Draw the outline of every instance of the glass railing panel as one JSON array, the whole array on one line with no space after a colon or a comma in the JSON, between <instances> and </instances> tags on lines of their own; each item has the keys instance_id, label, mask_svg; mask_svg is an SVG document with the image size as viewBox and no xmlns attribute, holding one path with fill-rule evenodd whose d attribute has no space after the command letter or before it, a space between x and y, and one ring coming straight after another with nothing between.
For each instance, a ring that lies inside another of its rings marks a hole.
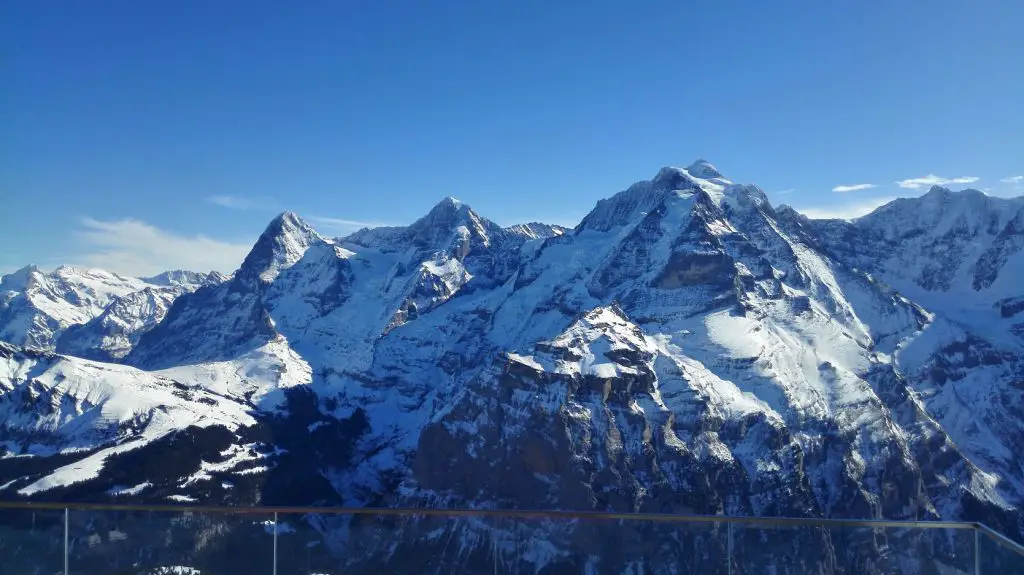
<instances>
[{"instance_id":1,"label":"glass railing panel","mask_svg":"<svg viewBox=\"0 0 1024 575\"><path fill-rule=\"evenodd\" d=\"M500 563L495 554L495 540L500 534L497 520L486 517L469 517L438 515L337 514L314 513L310 514L279 514L278 575L292 575L358 573L412 573L423 574L456 572L470 574L493 574Z\"/></svg>"},{"instance_id":2,"label":"glass railing panel","mask_svg":"<svg viewBox=\"0 0 1024 575\"><path fill-rule=\"evenodd\" d=\"M880 555L884 557L892 573L973 574L975 566L975 543L974 530L969 528L958 529L948 528L922 528L918 527L890 528L875 531Z\"/></svg>"},{"instance_id":3,"label":"glass railing panel","mask_svg":"<svg viewBox=\"0 0 1024 575\"><path fill-rule=\"evenodd\" d=\"M805 573L898 574L916 575L926 573L958 575L974 573L973 531L969 529L947 529L915 527L901 528L862 526L822 526L754 524L737 524L733 526L734 574L763 573L767 567L780 575Z\"/></svg>"},{"instance_id":4,"label":"glass railing panel","mask_svg":"<svg viewBox=\"0 0 1024 575\"><path fill-rule=\"evenodd\" d=\"M1002 543L995 538L981 531L978 535L979 563L979 575L1017 575L1024 574L1024 556L1020 547L1010 542Z\"/></svg>"},{"instance_id":5,"label":"glass railing panel","mask_svg":"<svg viewBox=\"0 0 1024 575\"><path fill-rule=\"evenodd\" d=\"M16 575L50 575L62 572L64 567L64 532L65 512L60 510L0 509L0 573Z\"/></svg>"},{"instance_id":6,"label":"glass railing panel","mask_svg":"<svg viewBox=\"0 0 1024 575\"><path fill-rule=\"evenodd\" d=\"M278 517L277 566L279 575L306 575L311 574L334 575L345 571L350 543L350 533L355 523L373 517L336 514L288 514L280 513Z\"/></svg>"},{"instance_id":7,"label":"glass railing panel","mask_svg":"<svg viewBox=\"0 0 1024 575\"><path fill-rule=\"evenodd\" d=\"M69 571L76 575L229 575L271 574L273 565L273 513L240 514L179 511L71 511L69 515Z\"/></svg>"},{"instance_id":8,"label":"glass railing panel","mask_svg":"<svg viewBox=\"0 0 1024 575\"><path fill-rule=\"evenodd\" d=\"M659 522L640 519L601 519L593 518L425 515L349 515L316 513L312 514L279 514L278 575L333 574L359 572L416 573L421 574L458 572L467 574L602 573L651 573L678 574L691 573L726 574L728 545L725 524L709 523Z\"/></svg>"},{"instance_id":9,"label":"glass railing panel","mask_svg":"<svg viewBox=\"0 0 1024 575\"><path fill-rule=\"evenodd\" d=\"M963 522L910 523L702 517L439 510L362 510L340 514L329 510L286 510L196 508L189 510L168 508L70 509L65 533L65 510L0 504L0 575L54 575L64 572L65 551L73 575L246 575L275 572L281 575L413 573L522 574L548 573L743 574L875 574L996 575L1024 573L1024 547L990 530Z\"/></svg>"},{"instance_id":10,"label":"glass railing panel","mask_svg":"<svg viewBox=\"0 0 1024 575\"><path fill-rule=\"evenodd\" d=\"M496 544L499 573L517 574L552 573L645 573L667 575L701 573L714 575L727 573L728 542L725 524L710 522L668 522L637 519L561 518L506 517L497 522Z\"/></svg>"},{"instance_id":11,"label":"glass railing panel","mask_svg":"<svg viewBox=\"0 0 1024 575\"><path fill-rule=\"evenodd\" d=\"M835 573L840 553L834 545L831 530L820 527L814 527L762 524L732 524L732 573L736 575L771 572L780 575L811 573ZM873 573L868 570L850 572Z\"/></svg>"}]
</instances>

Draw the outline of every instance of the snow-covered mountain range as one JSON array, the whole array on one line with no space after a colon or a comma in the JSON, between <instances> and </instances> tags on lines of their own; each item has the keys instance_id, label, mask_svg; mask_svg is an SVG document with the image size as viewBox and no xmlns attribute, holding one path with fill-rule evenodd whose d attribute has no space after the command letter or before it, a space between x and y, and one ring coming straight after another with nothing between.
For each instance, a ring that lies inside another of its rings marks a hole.
<instances>
[{"instance_id":1,"label":"snow-covered mountain range","mask_svg":"<svg viewBox=\"0 0 1024 575\"><path fill-rule=\"evenodd\" d=\"M56 349L73 355L111 359L122 358L137 341L137 336L161 321L172 301L178 296L202 286L223 282L226 277L216 272L206 274L187 271L171 271L149 278L129 278L98 269L82 269L63 266L47 274L31 265L0 278L0 340L30 349L50 351Z\"/></svg>"},{"instance_id":2,"label":"snow-covered mountain range","mask_svg":"<svg viewBox=\"0 0 1024 575\"><path fill-rule=\"evenodd\" d=\"M176 273L138 280L94 270L24 268L0 281L0 497L303 505L492 507L907 519L971 519L1020 538L1024 518L1024 201L935 188L920 198L897 200L855 221L810 220L786 206L773 207L759 187L733 183L705 160L684 168L668 168L597 204L574 230L534 223L503 228L450 197L410 226L366 229L344 238L325 238L291 212L275 218L233 275ZM346 564L373 569L383 550L432 549L435 573L477 565L486 546L530 570L624 572L642 547L648 571L665 572L704 561L722 550L720 534L654 545L649 526L587 536L581 526L451 524L439 528L462 543L449 547L415 523L351 534L346 518L318 523L317 532L343 538ZM805 532L800 546L763 539L781 573L886 572L926 556L900 556L898 542L851 534L824 544ZM948 538L922 541L939 557L957 557L967 543ZM511 535L531 553L506 551Z\"/></svg>"}]
</instances>

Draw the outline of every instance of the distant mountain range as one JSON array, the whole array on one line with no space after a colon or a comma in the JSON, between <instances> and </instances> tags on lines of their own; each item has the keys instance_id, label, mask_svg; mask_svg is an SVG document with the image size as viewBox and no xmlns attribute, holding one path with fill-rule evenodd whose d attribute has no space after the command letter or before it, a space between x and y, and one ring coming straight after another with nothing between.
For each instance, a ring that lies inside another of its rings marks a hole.
<instances>
[{"instance_id":1,"label":"distant mountain range","mask_svg":"<svg viewBox=\"0 0 1024 575\"><path fill-rule=\"evenodd\" d=\"M535 223L503 228L450 197L409 226L367 229L337 240L325 238L292 212L275 217L233 275L172 272L145 279L64 267L47 274L30 266L0 280L0 451L1 498L311 505L529 508L775 516L978 520L1020 539L1024 521L1024 198L1004 199L936 187L920 198L897 200L853 221L808 219L787 206L773 207L759 187L732 183L704 160L685 168L668 168L597 204L574 230ZM353 569L377 570L385 543L392 561L404 551L429 549L436 562L418 571L444 573L485 563L483 540L509 535L533 550L516 558L528 572L625 572L639 553L652 573L707 561L723 540L695 538L656 548L641 528L585 536L584 526L537 524L515 527L453 522L442 529L460 545L443 545L412 523L344 539L343 562ZM889 573L896 564L956 556L967 543L944 538L924 541L933 554L902 555L900 543L849 533L841 543L806 532L794 540L762 541L781 573ZM316 525L326 538L350 532L352 517ZM922 562L914 572L944 572Z\"/></svg>"}]
</instances>

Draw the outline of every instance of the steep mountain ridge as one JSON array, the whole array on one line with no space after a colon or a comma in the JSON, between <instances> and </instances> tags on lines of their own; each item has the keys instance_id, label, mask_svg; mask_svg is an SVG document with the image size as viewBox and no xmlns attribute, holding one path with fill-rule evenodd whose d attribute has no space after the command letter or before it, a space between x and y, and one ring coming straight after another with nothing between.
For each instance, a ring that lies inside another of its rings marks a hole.
<instances>
[{"instance_id":1,"label":"steep mountain ridge","mask_svg":"<svg viewBox=\"0 0 1024 575\"><path fill-rule=\"evenodd\" d=\"M895 352L896 364L920 403L970 458L1021 494L1019 447L1024 439L1024 324L1015 305L1024 290L1024 258L1021 254L1020 227L1024 198L993 198L973 189L957 192L936 186L919 198L899 199L854 222L816 221L789 214L784 225L794 233L811 237L821 250L891 286L919 304L930 320L919 335L902 343Z\"/></svg>"},{"instance_id":2,"label":"steep mountain ridge","mask_svg":"<svg viewBox=\"0 0 1024 575\"><path fill-rule=\"evenodd\" d=\"M529 240L483 218L456 200L445 198L423 218L406 227L367 229L336 241L322 237L293 215L280 216L295 224L283 227L275 221L268 227L231 281L210 292L201 290L176 302L164 323L143 338L127 360L130 364L150 367L229 358L235 350L260 344L282 333L303 354L338 356L337 350L344 349L345 362L363 366L369 362L373 346L379 337L444 303L472 282L476 290L498 287L514 272L520 250ZM200 325L234 342L230 345L209 341L209 335L190 327ZM175 355L175 350L182 350L188 355ZM259 283L247 278L260 277Z\"/></svg>"},{"instance_id":3,"label":"steep mountain ridge","mask_svg":"<svg viewBox=\"0 0 1024 575\"><path fill-rule=\"evenodd\" d=\"M163 452L174 437L217 433L219 450L201 453L151 485L115 497L302 504L511 507L907 519L954 518L981 520L1016 537L1021 533L1024 475L1013 455L1024 444L1021 351L1014 328L1024 307L1024 292L1014 289L1021 228L1018 204L934 190L913 204L898 202L854 222L809 220L786 208L774 209L758 187L733 183L702 159L686 168L666 168L595 206L576 228L558 233L533 225L502 228L450 197L410 226L364 230L337 240L324 238L293 213L275 217L233 277L176 297L161 322L144 331L113 373L155 380L240 409L249 418L213 423L204 431L176 429L131 442L106 436L78 440L91 449L111 449L111 443L138 459ZM654 573L708 561L725 541L719 533L687 541L672 549L646 549L643 527L589 537L577 526L448 526L444 532L465 550L453 555L417 521L346 539L347 519L318 526L323 537L342 537L346 564L373 568L382 545L437 552L436 573L469 566L488 540L524 539L540 551L520 558L531 570L620 572L628 567L630 550L645 549ZM898 565L920 572L938 568L901 555L899 536L888 542L847 534L829 544L806 534L765 542L781 573L827 572L888 573ZM68 455L37 453L31 473L11 472L0 496L24 496L24 486L56 481ZM114 456L88 477L49 493L110 494L126 463ZM38 358L10 347L6 397L29 384ZM926 540L936 562L953 566L962 542ZM973 297L963 305L990 315L972 321L948 297L953 292ZM926 272L951 253L960 254L953 273ZM835 549L869 547L870 565ZM622 555L604 553L609 539L625 540ZM83 359L54 356L74 366Z\"/></svg>"}]
</instances>

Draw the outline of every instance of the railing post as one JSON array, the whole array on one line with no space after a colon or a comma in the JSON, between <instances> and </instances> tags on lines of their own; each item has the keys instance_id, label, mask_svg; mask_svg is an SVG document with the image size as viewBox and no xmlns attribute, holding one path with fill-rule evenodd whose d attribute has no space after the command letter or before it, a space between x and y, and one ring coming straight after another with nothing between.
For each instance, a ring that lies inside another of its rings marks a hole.
<instances>
[{"instance_id":1,"label":"railing post","mask_svg":"<svg viewBox=\"0 0 1024 575\"><path fill-rule=\"evenodd\" d=\"M273 575L277 575L278 549L278 533L279 529L278 520L278 512L274 512L273 533Z\"/></svg>"},{"instance_id":2,"label":"railing post","mask_svg":"<svg viewBox=\"0 0 1024 575\"><path fill-rule=\"evenodd\" d=\"M63 575L69 575L69 508L65 506L64 523L64 560Z\"/></svg>"},{"instance_id":3,"label":"railing post","mask_svg":"<svg viewBox=\"0 0 1024 575\"><path fill-rule=\"evenodd\" d=\"M732 559L733 549L733 529L732 522L727 522L727 571L728 575L732 575L732 565L733 557Z\"/></svg>"},{"instance_id":4,"label":"railing post","mask_svg":"<svg viewBox=\"0 0 1024 575\"><path fill-rule=\"evenodd\" d=\"M975 575L981 575L980 562L980 554L979 533L980 529L977 527L973 528L974 534L974 571Z\"/></svg>"}]
</instances>

